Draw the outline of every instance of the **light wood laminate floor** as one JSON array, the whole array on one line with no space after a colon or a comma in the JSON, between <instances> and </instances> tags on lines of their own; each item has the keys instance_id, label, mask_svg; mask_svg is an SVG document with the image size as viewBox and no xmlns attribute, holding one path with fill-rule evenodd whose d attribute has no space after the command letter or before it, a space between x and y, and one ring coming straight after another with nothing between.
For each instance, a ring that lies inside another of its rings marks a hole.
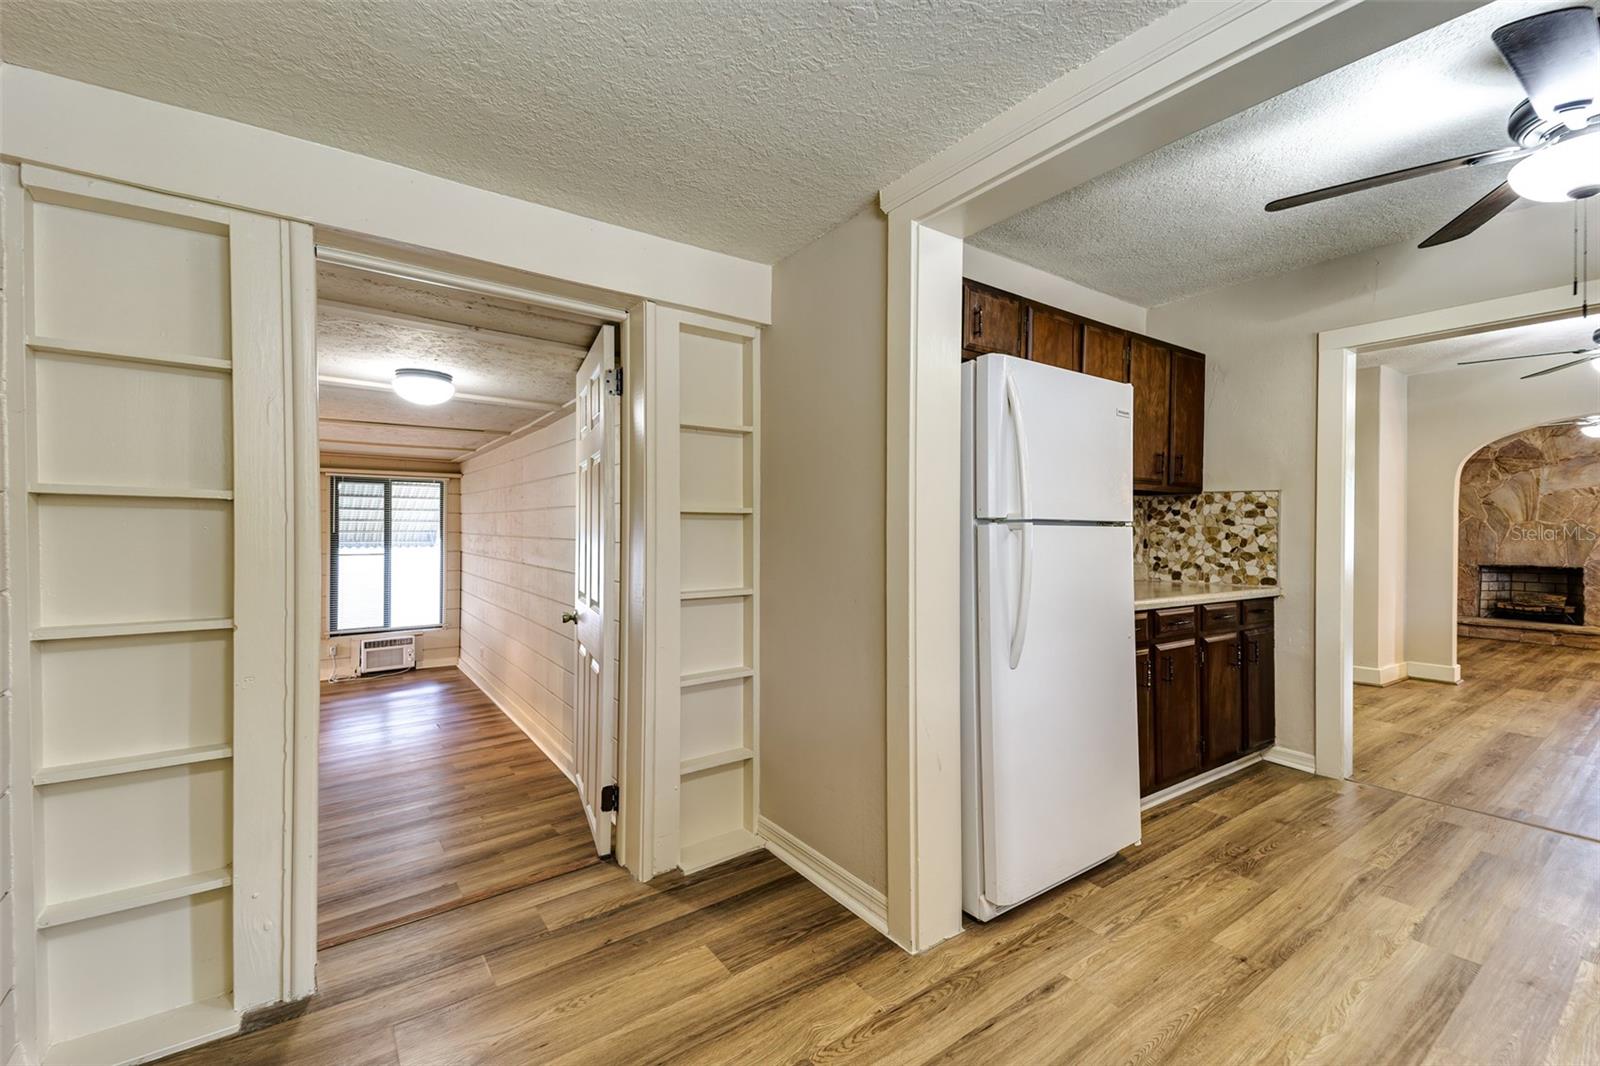
<instances>
[{"instance_id":1,"label":"light wood laminate floor","mask_svg":"<svg viewBox=\"0 0 1600 1066\"><path fill-rule=\"evenodd\" d=\"M1461 639L1459 649L1463 681L1457 686L1409 680L1383 688L1358 686L1355 693L1354 780L1600 841L1600 652L1504 641Z\"/></svg>"},{"instance_id":2,"label":"light wood laminate floor","mask_svg":"<svg viewBox=\"0 0 1600 1066\"><path fill-rule=\"evenodd\" d=\"M178 1057L180 1063L408 1064L475 1063L1003 1063L1573 1063L1600 1059L1600 844L1381 789L1264 765L1147 815L1144 841L1097 871L917 958L903 954L772 857L751 856L688 879L674 874L640 886L611 864L596 866L323 951L319 994L300 1017Z\"/></svg>"},{"instance_id":3,"label":"light wood laminate floor","mask_svg":"<svg viewBox=\"0 0 1600 1066\"><path fill-rule=\"evenodd\" d=\"M446 668L322 685L320 732L319 941L323 948L600 862L575 789L553 763L460 670Z\"/></svg>"}]
</instances>

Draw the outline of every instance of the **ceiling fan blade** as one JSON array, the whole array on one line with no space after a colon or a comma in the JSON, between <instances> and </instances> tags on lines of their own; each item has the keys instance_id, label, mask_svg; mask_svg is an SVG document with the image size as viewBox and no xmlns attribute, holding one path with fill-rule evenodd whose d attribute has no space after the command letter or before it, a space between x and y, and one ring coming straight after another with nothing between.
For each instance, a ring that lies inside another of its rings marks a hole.
<instances>
[{"instance_id":1,"label":"ceiling fan blade","mask_svg":"<svg viewBox=\"0 0 1600 1066\"><path fill-rule=\"evenodd\" d=\"M1590 6L1574 6L1530 16L1501 26L1493 32L1492 39L1527 92L1530 105L1542 119L1559 123L1574 107L1585 117L1600 96L1600 24Z\"/></svg>"},{"instance_id":2,"label":"ceiling fan blade","mask_svg":"<svg viewBox=\"0 0 1600 1066\"><path fill-rule=\"evenodd\" d=\"M1465 366L1537 358L1542 358L1561 355L1577 355L1600 356L1600 349L1580 349L1577 350L1527 354L1460 361L1457 366Z\"/></svg>"},{"instance_id":3,"label":"ceiling fan blade","mask_svg":"<svg viewBox=\"0 0 1600 1066\"><path fill-rule=\"evenodd\" d=\"M1592 362L1598 357L1595 356L1586 356L1585 358L1574 360L1549 368L1522 376L1522 381L1552 374L1576 366Z\"/></svg>"},{"instance_id":4,"label":"ceiling fan blade","mask_svg":"<svg viewBox=\"0 0 1600 1066\"><path fill-rule=\"evenodd\" d=\"M1491 150L1401 169L1271 201L1265 208L1268 212L1275 212L1435 173L1471 166L1487 165L1513 161L1529 155L1534 150L1515 146Z\"/></svg>"},{"instance_id":5,"label":"ceiling fan blade","mask_svg":"<svg viewBox=\"0 0 1600 1066\"><path fill-rule=\"evenodd\" d=\"M1470 234L1517 201L1519 197L1508 183L1502 183L1477 201L1419 244L1418 248L1429 248L1459 239Z\"/></svg>"}]
</instances>

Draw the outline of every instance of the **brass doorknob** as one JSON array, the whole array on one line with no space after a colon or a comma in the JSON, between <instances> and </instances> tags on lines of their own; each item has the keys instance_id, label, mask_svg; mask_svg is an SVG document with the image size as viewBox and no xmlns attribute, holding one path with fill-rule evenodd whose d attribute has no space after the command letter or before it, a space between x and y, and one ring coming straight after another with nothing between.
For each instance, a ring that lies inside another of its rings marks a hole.
<instances>
[{"instance_id":1,"label":"brass doorknob","mask_svg":"<svg viewBox=\"0 0 1600 1066\"><path fill-rule=\"evenodd\" d=\"M579 619L579 614L575 611L569 611L562 614L561 619L563 623L576 623Z\"/></svg>"}]
</instances>

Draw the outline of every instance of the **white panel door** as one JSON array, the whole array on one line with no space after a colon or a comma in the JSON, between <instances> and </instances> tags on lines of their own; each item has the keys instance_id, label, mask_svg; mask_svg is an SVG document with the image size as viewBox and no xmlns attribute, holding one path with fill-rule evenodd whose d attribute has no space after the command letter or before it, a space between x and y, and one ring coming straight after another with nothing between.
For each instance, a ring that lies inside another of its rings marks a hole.
<instances>
[{"instance_id":1,"label":"white panel door","mask_svg":"<svg viewBox=\"0 0 1600 1066\"><path fill-rule=\"evenodd\" d=\"M574 609L568 617L576 622L576 649L574 766L580 795L599 855L610 855L615 803L606 801L616 781L615 735L616 713L616 670L613 643L617 635L615 591L617 587L616 486L613 480L614 429L620 416L618 400L609 387L615 360L614 326L602 326L576 378L576 439L577 505Z\"/></svg>"}]
</instances>

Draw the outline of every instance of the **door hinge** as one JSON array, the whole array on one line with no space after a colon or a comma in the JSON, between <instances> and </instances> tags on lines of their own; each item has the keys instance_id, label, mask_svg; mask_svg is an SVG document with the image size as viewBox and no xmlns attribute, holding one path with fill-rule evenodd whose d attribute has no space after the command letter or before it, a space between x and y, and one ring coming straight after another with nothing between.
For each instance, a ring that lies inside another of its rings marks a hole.
<instances>
[{"instance_id":1,"label":"door hinge","mask_svg":"<svg viewBox=\"0 0 1600 1066\"><path fill-rule=\"evenodd\" d=\"M619 803L619 787L613 784L602 787L600 797L600 811L605 812L617 811Z\"/></svg>"},{"instance_id":2,"label":"door hinge","mask_svg":"<svg viewBox=\"0 0 1600 1066\"><path fill-rule=\"evenodd\" d=\"M606 389L609 394L620 397L624 395L624 372L622 367L618 366L606 371Z\"/></svg>"}]
</instances>

